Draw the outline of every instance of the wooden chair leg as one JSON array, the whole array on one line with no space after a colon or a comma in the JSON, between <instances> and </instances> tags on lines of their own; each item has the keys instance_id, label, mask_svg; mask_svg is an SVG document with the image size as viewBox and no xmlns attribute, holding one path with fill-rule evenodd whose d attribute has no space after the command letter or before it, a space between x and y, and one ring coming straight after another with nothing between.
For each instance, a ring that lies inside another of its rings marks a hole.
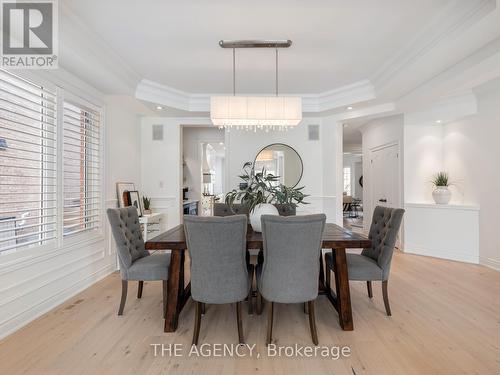
<instances>
[{"instance_id":1,"label":"wooden chair leg","mask_svg":"<svg viewBox=\"0 0 500 375\"><path fill-rule=\"evenodd\" d=\"M168 284L168 280L162 280L162 285L163 303L163 316L164 320L166 316L167 302L167 296Z\"/></svg>"},{"instance_id":2,"label":"wooden chair leg","mask_svg":"<svg viewBox=\"0 0 500 375\"><path fill-rule=\"evenodd\" d=\"M138 298L139 300L142 296L143 288L143 284L144 282L142 281L138 281L137 299Z\"/></svg>"},{"instance_id":3,"label":"wooden chair leg","mask_svg":"<svg viewBox=\"0 0 500 375\"><path fill-rule=\"evenodd\" d=\"M371 281L367 281L367 289L369 298L373 298L372 287L372 283Z\"/></svg>"},{"instance_id":4,"label":"wooden chair leg","mask_svg":"<svg viewBox=\"0 0 500 375\"><path fill-rule=\"evenodd\" d=\"M272 340L273 319L274 302L270 302L269 304L268 321L267 333L266 346L270 344Z\"/></svg>"},{"instance_id":5,"label":"wooden chair leg","mask_svg":"<svg viewBox=\"0 0 500 375\"><path fill-rule=\"evenodd\" d=\"M309 321L311 334L312 340L315 345L318 345L318 339L316 325L315 319L314 300L308 302L309 312Z\"/></svg>"},{"instance_id":6,"label":"wooden chair leg","mask_svg":"<svg viewBox=\"0 0 500 375\"><path fill-rule=\"evenodd\" d=\"M306 302L303 303L304 312L305 314L309 314L309 312L308 303Z\"/></svg>"},{"instance_id":7,"label":"wooden chair leg","mask_svg":"<svg viewBox=\"0 0 500 375\"><path fill-rule=\"evenodd\" d=\"M262 296L259 291L257 291L256 302L257 315L261 315L263 310L263 300Z\"/></svg>"},{"instance_id":8,"label":"wooden chair leg","mask_svg":"<svg viewBox=\"0 0 500 375\"><path fill-rule=\"evenodd\" d=\"M201 317L202 303L196 301L195 304L195 318L194 329L193 334L192 345L197 345L198 343L200 329L201 321Z\"/></svg>"},{"instance_id":9,"label":"wooden chair leg","mask_svg":"<svg viewBox=\"0 0 500 375\"><path fill-rule=\"evenodd\" d=\"M201 303L201 314L204 315L205 315L206 311L206 305L205 303Z\"/></svg>"},{"instance_id":10,"label":"wooden chair leg","mask_svg":"<svg viewBox=\"0 0 500 375\"><path fill-rule=\"evenodd\" d=\"M241 304L241 302L237 302L236 305L237 325L238 330L239 344L244 344L244 340L242 324Z\"/></svg>"},{"instance_id":11,"label":"wooden chair leg","mask_svg":"<svg viewBox=\"0 0 500 375\"><path fill-rule=\"evenodd\" d=\"M248 313L249 315L253 315L254 306L253 305L253 283L255 271L255 266L252 265L251 269L250 288L249 293L247 298L248 302Z\"/></svg>"},{"instance_id":12,"label":"wooden chair leg","mask_svg":"<svg viewBox=\"0 0 500 375\"><path fill-rule=\"evenodd\" d=\"M382 281L382 288L384 303L387 315L390 316L392 316L390 307L389 303L388 294L388 281L386 280L387 281Z\"/></svg>"},{"instance_id":13,"label":"wooden chair leg","mask_svg":"<svg viewBox=\"0 0 500 375\"><path fill-rule=\"evenodd\" d=\"M123 311L125 306L127 295L128 285L128 281L126 280L122 280L122 291L120 304L118 312L118 315L123 315Z\"/></svg>"}]
</instances>

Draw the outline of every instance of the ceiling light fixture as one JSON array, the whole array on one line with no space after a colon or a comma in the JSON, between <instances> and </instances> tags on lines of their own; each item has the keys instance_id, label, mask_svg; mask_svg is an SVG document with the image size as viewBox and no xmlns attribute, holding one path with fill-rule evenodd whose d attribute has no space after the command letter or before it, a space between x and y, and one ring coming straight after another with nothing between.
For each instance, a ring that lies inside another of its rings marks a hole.
<instances>
[{"instance_id":1,"label":"ceiling light fixture","mask_svg":"<svg viewBox=\"0 0 500 375\"><path fill-rule=\"evenodd\" d=\"M350 110L354 109L353 108L352 106L349 106L345 109Z\"/></svg>"},{"instance_id":2,"label":"ceiling light fixture","mask_svg":"<svg viewBox=\"0 0 500 375\"><path fill-rule=\"evenodd\" d=\"M285 131L292 127L297 126L302 119L302 102L300 97L280 97L278 90L278 68L279 58L278 49L291 47L292 42L288 40L243 40L227 41L221 40L219 44L221 48L233 48L233 96L215 96L211 97L211 107L210 116L214 125L220 128L225 128L229 130L234 127L236 129L257 131L257 129L262 129L266 131L273 130ZM275 48L276 60L275 84L276 88L275 96L236 96L236 48Z\"/></svg>"},{"instance_id":3,"label":"ceiling light fixture","mask_svg":"<svg viewBox=\"0 0 500 375\"><path fill-rule=\"evenodd\" d=\"M443 122L440 120L436 120L436 121L437 124L441 124Z\"/></svg>"},{"instance_id":4,"label":"ceiling light fixture","mask_svg":"<svg viewBox=\"0 0 500 375\"><path fill-rule=\"evenodd\" d=\"M157 106L156 108L157 110L161 110L164 108L161 106Z\"/></svg>"}]
</instances>

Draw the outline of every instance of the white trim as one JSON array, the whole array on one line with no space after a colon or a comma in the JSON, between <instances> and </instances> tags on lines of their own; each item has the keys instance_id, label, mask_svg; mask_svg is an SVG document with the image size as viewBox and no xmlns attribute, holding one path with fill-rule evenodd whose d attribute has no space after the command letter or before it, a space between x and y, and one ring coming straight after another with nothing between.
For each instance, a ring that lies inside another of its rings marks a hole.
<instances>
[{"instance_id":1,"label":"white trim","mask_svg":"<svg viewBox=\"0 0 500 375\"><path fill-rule=\"evenodd\" d=\"M190 112L208 112L210 109L210 96L225 95L220 93L206 94L193 94L183 91L146 79L142 79L137 86L135 93L135 98ZM370 81L366 80L362 80L339 88L318 94L294 94L294 96L302 97L302 108L303 112L315 113L337 108L352 104L371 100L376 98L374 88ZM258 94L255 96L265 96L269 94Z\"/></svg>"},{"instance_id":2,"label":"white trim","mask_svg":"<svg viewBox=\"0 0 500 375\"><path fill-rule=\"evenodd\" d=\"M480 210L480 206L476 204L464 204L466 205L449 204L445 205L432 203L405 203L404 205L405 207L424 208L440 209L457 210L469 210L478 211Z\"/></svg>"},{"instance_id":3,"label":"white trim","mask_svg":"<svg viewBox=\"0 0 500 375\"><path fill-rule=\"evenodd\" d=\"M500 271L500 260L498 260L491 258L479 256L479 262L480 264L492 269L497 270L495 271Z\"/></svg>"}]
</instances>

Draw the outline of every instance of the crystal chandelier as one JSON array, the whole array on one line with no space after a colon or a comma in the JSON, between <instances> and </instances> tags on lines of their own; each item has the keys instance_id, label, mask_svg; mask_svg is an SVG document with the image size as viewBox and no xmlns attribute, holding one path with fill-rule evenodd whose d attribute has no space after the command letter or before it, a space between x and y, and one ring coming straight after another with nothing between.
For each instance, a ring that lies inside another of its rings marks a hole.
<instances>
[{"instance_id":1,"label":"crystal chandelier","mask_svg":"<svg viewBox=\"0 0 500 375\"><path fill-rule=\"evenodd\" d=\"M278 95L278 65L279 59L278 48L287 48L293 43L289 40L283 41L224 41L220 40L219 45L223 48L233 48L233 96L219 96L211 97L211 105L210 116L213 124L220 128L224 128L229 130L233 128L255 132L259 129L267 131L272 130L285 131L298 125L302 119L302 103L300 97L283 97ZM275 96L236 96L235 48L274 48L276 53L276 91Z\"/></svg>"}]
</instances>

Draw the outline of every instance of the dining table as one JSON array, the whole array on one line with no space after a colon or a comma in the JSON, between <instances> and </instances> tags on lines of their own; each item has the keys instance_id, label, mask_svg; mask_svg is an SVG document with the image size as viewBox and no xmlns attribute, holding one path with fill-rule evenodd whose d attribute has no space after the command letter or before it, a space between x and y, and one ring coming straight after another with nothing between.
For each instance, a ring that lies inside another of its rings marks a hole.
<instances>
[{"instance_id":1,"label":"dining table","mask_svg":"<svg viewBox=\"0 0 500 375\"><path fill-rule=\"evenodd\" d=\"M338 319L340 326L343 330L350 331L354 330L351 303L346 253L346 249L355 249L368 248L372 246L371 240L364 235L347 229L332 223L326 223L322 239L322 248L332 252L334 261L333 267L335 278L335 292L330 287L330 275L325 276L323 254L320 258L320 272L318 284L319 294L325 295L338 313ZM164 332L175 332L178 326L179 315L190 296L190 283L185 280L185 274L186 258L188 251L183 224L181 224L149 240L145 244L146 250L171 250L171 255L167 285L167 298L164 327ZM263 238L262 233L254 231L249 224L247 231L246 242L247 249L263 249Z\"/></svg>"}]
</instances>

